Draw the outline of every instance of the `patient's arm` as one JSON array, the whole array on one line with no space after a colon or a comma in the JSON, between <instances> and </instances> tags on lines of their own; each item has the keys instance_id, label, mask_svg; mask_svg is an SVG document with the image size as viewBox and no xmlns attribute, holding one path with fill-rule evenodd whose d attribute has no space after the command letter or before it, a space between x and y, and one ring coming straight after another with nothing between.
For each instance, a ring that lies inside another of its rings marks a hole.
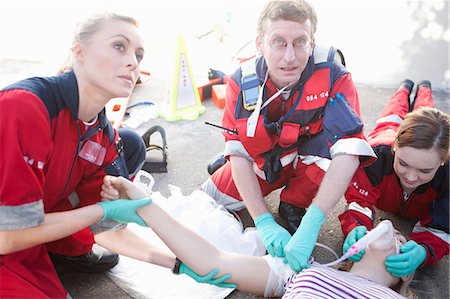
<instances>
[{"instance_id":1,"label":"patient's arm","mask_svg":"<svg viewBox=\"0 0 450 299\"><path fill-rule=\"evenodd\" d=\"M118 254L126 256L139 260L164 267L169 268L173 268L175 261L175 255L168 250L160 248L150 243L142 237L136 234L127 228L120 230L112 230L103 232L94 236L96 243L109 250Z\"/></svg>"},{"instance_id":2,"label":"patient's arm","mask_svg":"<svg viewBox=\"0 0 450 299\"><path fill-rule=\"evenodd\" d=\"M231 274L231 278L227 282L236 284L240 290L257 295L263 295L269 277L270 269L266 261L260 257L242 255L224 252L219 250L192 230L184 226L168 214L159 206L155 202L138 210L138 214L149 226L177 256L180 260L193 270L199 274L204 275L214 268L219 268L220 271L216 277L226 274Z\"/></svg>"},{"instance_id":3,"label":"patient's arm","mask_svg":"<svg viewBox=\"0 0 450 299\"><path fill-rule=\"evenodd\" d=\"M240 290L258 295L263 295L269 277L270 269L266 261L260 257L242 255L223 252L217 249L211 244L196 233L178 222L155 203L153 203L138 210L139 215L179 259L195 272L201 275L209 273L211 269L217 268L221 271L215 276L218 277L227 274L231 274L231 278L226 283L236 283ZM140 190L136 185L122 177L117 177L105 176L101 196L106 200L124 198L137 199L149 196L145 190ZM176 263L173 259L172 267Z\"/></svg>"}]
</instances>

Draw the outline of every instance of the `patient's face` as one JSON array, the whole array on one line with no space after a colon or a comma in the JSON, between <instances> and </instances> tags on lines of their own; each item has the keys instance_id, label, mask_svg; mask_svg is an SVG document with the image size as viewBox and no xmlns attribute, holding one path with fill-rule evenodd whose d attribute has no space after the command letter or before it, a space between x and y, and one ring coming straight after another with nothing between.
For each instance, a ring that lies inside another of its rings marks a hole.
<instances>
[{"instance_id":1,"label":"patient's face","mask_svg":"<svg viewBox=\"0 0 450 299\"><path fill-rule=\"evenodd\" d=\"M394 230L394 237L388 247L378 248L375 246L371 246L370 244L366 250L366 255L368 254L370 256L374 259L379 259L384 263L385 259L390 255L399 253L399 248L408 241L406 239L398 230Z\"/></svg>"},{"instance_id":2,"label":"patient's face","mask_svg":"<svg viewBox=\"0 0 450 299\"><path fill-rule=\"evenodd\" d=\"M369 245L363 258L367 260L371 266L373 271L379 271L380 275L388 280L385 282L388 287L392 287L396 285L400 280L400 278L392 276L390 272L387 271L384 264L387 257L391 255L398 254L401 246L407 242L406 238L398 231L396 229L394 232L394 237L388 247L380 248L375 247L377 246L371 246Z\"/></svg>"}]
</instances>

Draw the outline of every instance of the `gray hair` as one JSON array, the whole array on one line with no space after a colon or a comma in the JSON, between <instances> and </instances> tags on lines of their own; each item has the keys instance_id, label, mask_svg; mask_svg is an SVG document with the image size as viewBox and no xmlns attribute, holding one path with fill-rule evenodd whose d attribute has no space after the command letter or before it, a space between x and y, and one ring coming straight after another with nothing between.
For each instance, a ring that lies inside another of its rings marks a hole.
<instances>
[{"instance_id":1,"label":"gray hair","mask_svg":"<svg viewBox=\"0 0 450 299\"><path fill-rule=\"evenodd\" d=\"M257 25L257 32L260 37L263 37L265 33L265 27L267 20L274 21L281 20L285 20L297 22L302 23L309 19L311 23L311 38L313 38L315 33L317 29L317 14L314 8L307 2L303 0L274 0L268 2L264 7L260 14Z\"/></svg>"}]
</instances>

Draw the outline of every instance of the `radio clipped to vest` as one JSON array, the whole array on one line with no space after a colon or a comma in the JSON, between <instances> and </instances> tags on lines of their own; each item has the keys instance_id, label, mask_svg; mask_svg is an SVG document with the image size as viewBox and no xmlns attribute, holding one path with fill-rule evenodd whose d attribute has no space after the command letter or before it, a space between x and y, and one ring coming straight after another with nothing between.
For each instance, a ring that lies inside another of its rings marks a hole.
<instances>
[{"instance_id":1,"label":"radio clipped to vest","mask_svg":"<svg viewBox=\"0 0 450 299\"><path fill-rule=\"evenodd\" d=\"M259 94L260 90L260 83L256 73L256 59L250 59L246 61L241 65L242 76L241 79L241 88L242 92L243 104L244 108L249 111L254 110L257 104Z\"/></svg>"}]
</instances>

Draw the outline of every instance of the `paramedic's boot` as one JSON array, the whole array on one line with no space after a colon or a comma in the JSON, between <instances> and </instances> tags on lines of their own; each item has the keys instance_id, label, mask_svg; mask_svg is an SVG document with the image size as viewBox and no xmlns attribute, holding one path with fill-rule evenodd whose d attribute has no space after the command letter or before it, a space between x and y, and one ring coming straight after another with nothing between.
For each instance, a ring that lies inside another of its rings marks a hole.
<instances>
[{"instance_id":1,"label":"paramedic's boot","mask_svg":"<svg viewBox=\"0 0 450 299\"><path fill-rule=\"evenodd\" d=\"M306 209L297 207L286 202L281 201L278 209L280 217L286 222L286 229L293 235L299 226L302 219L306 212Z\"/></svg>"},{"instance_id":2,"label":"paramedic's boot","mask_svg":"<svg viewBox=\"0 0 450 299\"><path fill-rule=\"evenodd\" d=\"M404 80L400 83L398 88L403 88L401 87L405 88L409 91L408 94L411 94L412 90L414 86L414 82L412 80L406 79Z\"/></svg>"},{"instance_id":3,"label":"paramedic's boot","mask_svg":"<svg viewBox=\"0 0 450 299\"><path fill-rule=\"evenodd\" d=\"M403 88L407 89L408 93L408 99L407 97L408 107L408 112L413 111L410 109L412 109L410 96L412 92L414 86L414 82L412 80L408 79L403 79L405 80L401 81L399 85L397 90Z\"/></svg>"},{"instance_id":4,"label":"paramedic's boot","mask_svg":"<svg viewBox=\"0 0 450 299\"><path fill-rule=\"evenodd\" d=\"M412 112L414 109L417 98L419 95L420 90L423 88L427 88L431 90L431 82L427 80L423 80L417 83L416 92L414 98L410 104L409 112ZM423 99L422 101L421 100L423 106ZM422 96L423 98L423 93ZM420 103L419 106L420 108Z\"/></svg>"},{"instance_id":5,"label":"paramedic's boot","mask_svg":"<svg viewBox=\"0 0 450 299\"><path fill-rule=\"evenodd\" d=\"M88 253L80 256L66 256L50 252L49 251L49 255L54 265L57 270L66 270L75 272L88 273L101 273L106 271L112 268L117 264L119 260L119 256L116 254L106 250L98 250L96 249Z\"/></svg>"},{"instance_id":6,"label":"paramedic's boot","mask_svg":"<svg viewBox=\"0 0 450 299\"><path fill-rule=\"evenodd\" d=\"M219 154L219 155L211 159L208 164L207 169L208 173L211 175L218 169L224 165L227 162L223 154Z\"/></svg>"},{"instance_id":7,"label":"paramedic's boot","mask_svg":"<svg viewBox=\"0 0 450 299\"><path fill-rule=\"evenodd\" d=\"M423 80L417 83L417 90L418 90L422 87L429 87L427 88L431 89L431 82L428 80Z\"/></svg>"}]
</instances>

